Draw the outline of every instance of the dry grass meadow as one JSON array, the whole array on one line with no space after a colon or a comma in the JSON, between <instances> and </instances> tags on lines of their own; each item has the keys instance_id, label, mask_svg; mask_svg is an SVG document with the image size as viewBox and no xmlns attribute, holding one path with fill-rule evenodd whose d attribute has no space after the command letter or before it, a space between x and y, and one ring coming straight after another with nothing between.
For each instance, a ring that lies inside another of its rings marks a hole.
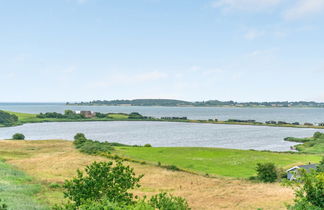
<instances>
[{"instance_id":1,"label":"dry grass meadow","mask_svg":"<svg viewBox=\"0 0 324 210\"><path fill-rule=\"evenodd\" d=\"M135 169L136 173L145 175L141 181L142 187L133 191L139 195L151 195L163 191L169 192L175 195L185 197L193 209L254 209L260 208L265 209L285 209L285 203L290 203L293 198L293 193L290 189L283 187L279 184L259 184L237 179L223 178L209 178L183 172L175 172L153 166L129 163ZM50 185L54 183L63 183L65 179L68 179L74 176L77 169L81 169L94 161L107 161L108 159L102 157L86 155L79 152L74 148L71 142L54 140L48 141L0 141L0 158L6 160L6 162L25 172L34 178L34 182L42 184L43 188L42 192L38 195L41 200L51 205L56 203L60 203L63 199L62 188L51 188Z\"/></svg>"}]
</instances>

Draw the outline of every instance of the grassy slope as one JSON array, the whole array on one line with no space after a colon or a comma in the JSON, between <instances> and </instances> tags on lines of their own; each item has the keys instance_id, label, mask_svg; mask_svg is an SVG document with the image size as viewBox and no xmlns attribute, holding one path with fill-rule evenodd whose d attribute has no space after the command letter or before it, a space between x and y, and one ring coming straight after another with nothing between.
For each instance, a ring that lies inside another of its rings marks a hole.
<instances>
[{"instance_id":1,"label":"grassy slope","mask_svg":"<svg viewBox=\"0 0 324 210\"><path fill-rule=\"evenodd\" d=\"M122 156L138 160L142 160L156 164L160 162L164 165L175 165L182 169L205 174L233 177L244 178L254 175L256 164L260 162L274 162L277 166L287 168L299 164L303 164L311 162L317 162L320 160L320 156L313 155L299 154L275 153L268 152L250 151L228 149L208 148L156 148L134 147L118 147L116 153Z\"/></svg>"},{"instance_id":2,"label":"grassy slope","mask_svg":"<svg viewBox=\"0 0 324 210\"><path fill-rule=\"evenodd\" d=\"M145 176L141 181L142 187L133 191L134 193L141 196L145 195L150 196L159 192L170 192L178 196L185 197L189 202L193 210L197 210L204 209L208 210L219 209L255 209L260 208L277 210L280 209L286 209L284 203L292 202L293 194L292 190L284 187L277 183L271 184L253 183L243 180L224 178L208 178L187 173L181 172L175 172L150 165L144 165L133 163L127 163L134 167L136 174L144 174ZM38 194L38 198L49 204L53 204L62 202L63 198L62 188L50 188L50 184L55 183L62 184L64 180L69 179L76 174L76 168L82 168L94 161L103 161L108 160L102 157L86 155L77 151L69 141L0 141L0 158L5 159L7 163L11 164L30 175L32 175L37 183L41 183L42 187L42 191Z\"/></svg>"},{"instance_id":3,"label":"grassy slope","mask_svg":"<svg viewBox=\"0 0 324 210\"><path fill-rule=\"evenodd\" d=\"M35 196L41 190L41 186L38 184L32 184L31 181L33 180L22 172L15 169L11 166L7 164L0 160L0 197L8 207L10 209L14 209L18 210L25 209L23 210L42 209L49 209L36 201Z\"/></svg>"}]
</instances>

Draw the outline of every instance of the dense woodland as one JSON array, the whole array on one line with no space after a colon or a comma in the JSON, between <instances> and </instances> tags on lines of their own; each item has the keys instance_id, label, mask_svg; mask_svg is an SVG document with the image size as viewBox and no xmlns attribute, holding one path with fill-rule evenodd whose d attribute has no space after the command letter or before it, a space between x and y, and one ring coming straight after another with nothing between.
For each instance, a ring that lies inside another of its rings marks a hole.
<instances>
[{"instance_id":1,"label":"dense woodland","mask_svg":"<svg viewBox=\"0 0 324 210\"><path fill-rule=\"evenodd\" d=\"M324 107L324 103L315 102L311 101L305 101L291 102L287 101L269 102L245 102L225 101L213 100L192 102L180 100L166 99L136 99L134 100L96 100L88 102L72 103L67 102L67 105L97 105L120 106L124 105L133 106L197 106L201 107L208 106L224 106L245 107Z\"/></svg>"}]
</instances>

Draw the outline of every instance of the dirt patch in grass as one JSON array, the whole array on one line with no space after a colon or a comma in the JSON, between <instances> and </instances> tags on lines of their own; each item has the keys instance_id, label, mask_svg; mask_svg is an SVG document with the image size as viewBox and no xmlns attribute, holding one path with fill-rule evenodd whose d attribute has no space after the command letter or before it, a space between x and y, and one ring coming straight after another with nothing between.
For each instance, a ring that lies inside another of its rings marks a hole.
<instances>
[{"instance_id":1,"label":"dirt patch in grass","mask_svg":"<svg viewBox=\"0 0 324 210\"><path fill-rule=\"evenodd\" d=\"M185 197L193 209L255 209L259 208L268 209L285 209L285 203L290 203L293 197L293 193L290 189L280 186L280 184L262 184L252 183L244 180L225 178L208 178L183 172L175 172L154 166L129 163L134 168L136 173L145 175L141 181L142 187L133 192L142 196L146 195L149 196L162 191ZM63 197L61 188L53 189L48 186L53 183L61 183L75 175L76 169L81 169L94 161L107 161L107 159L102 157L86 155L79 152L74 148L72 142L53 140L51 141L0 141L0 158L5 159L9 163L17 167L32 176L44 186L43 192L39 194L39 198L50 204L59 203Z\"/></svg>"}]
</instances>

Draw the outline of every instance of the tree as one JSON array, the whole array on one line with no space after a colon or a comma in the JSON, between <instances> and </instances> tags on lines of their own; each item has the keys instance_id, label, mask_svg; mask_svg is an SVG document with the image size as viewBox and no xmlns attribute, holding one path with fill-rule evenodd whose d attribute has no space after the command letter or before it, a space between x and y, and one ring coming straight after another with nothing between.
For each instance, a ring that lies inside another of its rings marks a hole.
<instances>
[{"instance_id":1,"label":"tree","mask_svg":"<svg viewBox=\"0 0 324 210\"><path fill-rule=\"evenodd\" d=\"M87 143L87 139L83 133L77 133L74 137L74 142L73 142L76 147L76 148L80 148L86 141Z\"/></svg>"},{"instance_id":2,"label":"tree","mask_svg":"<svg viewBox=\"0 0 324 210\"><path fill-rule=\"evenodd\" d=\"M12 138L14 140L24 140L25 138L25 136L24 135L20 133L17 133L13 135Z\"/></svg>"},{"instance_id":3,"label":"tree","mask_svg":"<svg viewBox=\"0 0 324 210\"><path fill-rule=\"evenodd\" d=\"M133 203L133 194L128 192L128 191L137 187L140 187L139 182L143 175L136 177L133 169L128 166L124 166L121 161L117 161L114 167L112 162L95 162L85 168L85 174L79 170L77 172L77 176L71 180L66 181L64 185L65 191L64 193L65 197L73 201L76 206L79 206L88 202L94 201L98 202L104 199L110 202L116 203L131 204Z\"/></svg>"},{"instance_id":4,"label":"tree","mask_svg":"<svg viewBox=\"0 0 324 210\"><path fill-rule=\"evenodd\" d=\"M275 182L278 177L277 172L277 170L274 164L272 163L258 163L257 166L256 170L257 172L257 177L260 181L265 182Z\"/></svg>"},{"instance_id":5,"label":"tree","mask_svg":"<svg viewBox=\"0 0 324 210\"><path fill-rule=\"evenodd\" d=\"M295 203L293 206L289 206L289 209L296 210L319 210L324 209L324 173L322 172L317 172L313 170L311 172L307 172L303 169L301 170L300 171L300 175L297 179L296 182L290 182L289 184L295 191Z\"/></svg>"}]
</instances>

